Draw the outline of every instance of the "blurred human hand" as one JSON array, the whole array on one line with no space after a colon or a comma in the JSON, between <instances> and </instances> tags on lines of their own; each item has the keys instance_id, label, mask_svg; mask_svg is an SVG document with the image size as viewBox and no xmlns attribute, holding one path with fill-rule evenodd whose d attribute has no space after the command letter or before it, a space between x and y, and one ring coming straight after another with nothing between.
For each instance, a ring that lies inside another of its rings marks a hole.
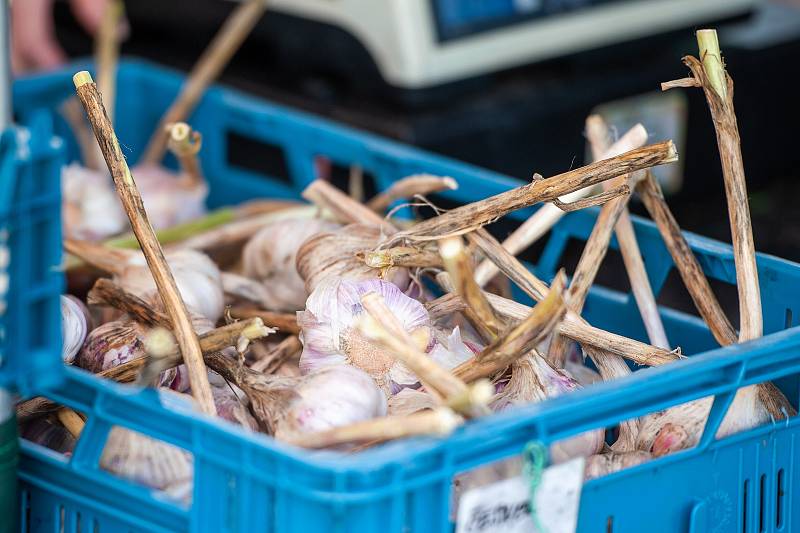
<instances>
[{"instance_id":1,"label":"blurred human hand","mask_svg":"<svg viewBox=\"0 0 800 533\"><path fill-rule=\"evenodd\" d=\"M11 5L11 51L12 69L15 75L31 71L52 69L66 61L66 56L56 39L53 16L53 0L12 0ZM89 34L94 35L98 29L110 0L69 0L73 15Z\"/></svg>"}]
</instances>

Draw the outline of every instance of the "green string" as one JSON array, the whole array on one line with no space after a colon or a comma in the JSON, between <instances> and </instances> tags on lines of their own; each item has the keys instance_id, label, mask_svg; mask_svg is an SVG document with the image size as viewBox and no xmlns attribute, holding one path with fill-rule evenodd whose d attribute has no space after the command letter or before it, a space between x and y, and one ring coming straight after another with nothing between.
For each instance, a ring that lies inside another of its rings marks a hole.
<instances>
[{"instance_id":1,"label":"green string","mask_svg":"<svg viewBox=\"0 0 800 533\"><path fill-rule=\"evenodd\" d=\"M525 447L523 453L523 474L528 480L530 484L529 494L530 502L530 514L536 530L542 533L547 533L540 521L536 511L535 497L542 480L542 475L547 457L547 449L545 445L538 441L531 441Z\"/></svg>"}]
</instances>

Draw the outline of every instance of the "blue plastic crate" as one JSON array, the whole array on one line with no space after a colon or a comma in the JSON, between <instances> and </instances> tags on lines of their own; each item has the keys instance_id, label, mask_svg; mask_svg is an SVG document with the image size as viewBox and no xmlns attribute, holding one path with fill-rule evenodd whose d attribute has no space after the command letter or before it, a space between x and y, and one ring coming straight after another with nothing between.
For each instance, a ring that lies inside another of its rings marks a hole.
<instances>
[{"instance_id":1,"label":"blue plastic crate","mask_svg":"<svg viewBox=\"0 0 800 533\"><path fill-rule=\"evenodd\" d=\"M87 414L87 425L70 460L24 441L20 467L22 531L394 532L450 532L450 485L455 474L520 453L531 438L549 442L705 396L717 395L710 421L699 447L586 483L581 500L579 531L593 533L635 533L795 531L800 525L800 500L793 489L800 473L794 461L798 424L797 418L716 441L712 437L735 390L745 385L775 379L796 406L800 365L800 331L792 321L800 317L800 265L762 254L758 260L767 337L745 344L718 350L700 318L665 308L661 312L671 341L693 357L661 368L644 369L623 380L600 384L571 395L471 422L446 439L415 439L392 443L354 455L298 450L201 415L167 410L153 390L141 391L100 380L78 369L65 368L62 383L30 389ZM448 201L468 202L518 186L519 181L405 146L218 87L207 92L190 121L204 136L203 165L210 183L212 204L222 205L257 197L294 197L314 176L314 157L321 154L342 165L357 163L383 188L396 178L421 171L455 177L461 188L445 194ZM121 425L187 449L194 455L195 477L192 505L183 507L99 469L98 462L109 429ZM125 61L119 70L118 135L134 163L162 111L177 92L180 76L141 62ZM595 325L642 339L644 331L631 295L596 286L587 301L585 316ZM73 93L71 75L78 68L16 83L14 97L18 115L24 123ZM268 176L229 163L229 132L279 149L285 158L288 177ZM569 239L585 240L592 228L596 210L570 214L553 230L537 268L542 277L552 276ZM671 259L652 223L634 217L636 231L654 290L660 291L672 267ZM731 246L688 234L689 241L708 276L729 283L736 281ZM42 325L42 315L30 313L16 319ZM51 358L54 373L62 366L55 351ZM68 133L53 114L55 131ZM21 354L10 354L14 364L23 365ZM531 212L514 213L517 221Z\"/></svg>"},{"instance_id":2,"label":"blue plastic crate","mask_svg":"<svg viewBox=\"0 0 800 533\"><path fill-rule=\"evenodd\" d=\"M31 116L30 128L14 127L0 133L0 260L0 388L29 391L33 382L44 385L58 381L61 371L55 367L61 348L59 296L63 290L63 278L58 268L61 259L60 184L59 175L64 153L62 140L52 137L47 115Z\"/></svg>"}]
</instances>

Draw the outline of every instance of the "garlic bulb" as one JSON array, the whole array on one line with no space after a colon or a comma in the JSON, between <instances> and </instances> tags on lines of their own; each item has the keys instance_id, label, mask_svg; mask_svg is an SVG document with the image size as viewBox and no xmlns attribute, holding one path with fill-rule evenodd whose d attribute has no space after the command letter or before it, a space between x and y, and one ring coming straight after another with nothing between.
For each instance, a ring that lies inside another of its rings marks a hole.
<instances>
[{"instance_id":1,"label":"garlic bulb","mask_svg":"<svg viewBox=\"0 0 800 533\"><path fill-rule=\"evenodd\" d=\"M637 449L651 452L656 457L696 446L701 436L713 402L713 397L706 397L643 417L641 423L636 445ZM769 412L759 397L757 386L753 385L738 390L731 405L717 430L716 438L721 438L765 424L772 420Z\"/></svg>"},{"instance_id":2,"label":"garlic bulb","mask_svg":"<svg viewBox=\"0 0 800 533\"><path fill-rule=\"evenodd\" d=\"M109 433L100 461L100 468L137 483L160 490L184 492L182 487L193 482L193 456L186 451L173 445L158 441L136 432L120 427L113 427Z\"/></svg>"},{"instance_id":3,"label":"garlic bulb","mask_svg":"<svg viewBox=\"0 0 800 533\"><path fill-rule=\"evenodd\" d=\"M376 278L378 273L382 279L394 284L404 291L409 288L410 280L408 270L404 268L392 267L379 271L366 265L363 260L357 258L358 253L373 250L380 242L382 238L380 228L357 224L351 224L335 231L316 234L305 241L297 252L297 270L304 281L306 289L309 294L326 278L361 280Z\"/></svg>"},{"instance_id":4,"label":"garlic bulb","mask_svg":"<svg viewBox=\"0 0 800 533\"><path fill-rule=\"evenodd\" d=\"M593 479L631 467L644 463L652 459L652 455L648 452L642 451L635 451L631 452L610 452L593 455L587 458L584 471L584 476L587 481Z\"/></svg>"},{"instance_id":5,"label":"garlic bulb","mask_svg":"<svg viewBox=\"0 0 800 533\"><path fill-rule=\"evenodd\" d=\"M391 387L390 371L398 368L394 358L363 338L356 328L356 322L363 311L360 298L368 292L375 292L382 296L387 306L423 351L427 348L431 334L428 313L421 303L405 295L393 284L377 279L357 281L328 278L318 285L308 298L305 311L297 312L298 325L302 328L301 337L303 348L300 360L300 368L303 373L309 373L328 366L347 363L362 369L374 379L382 389L389 391Z\"/></svg>"},{"instance_id":6,"label":"garlic bulb","mask_svg":"<svg viewBox=\"0 0 800 533\"><path fill-rule=\"evenodd\" d=\"M76 440L63 425L48 417L41 417L29 421L21 425L20 430L20 437L29 441L48 448L62 454L71 454L75 446Z\"/></svg>"},{"instance_id":7,"label":"garlic bulb","mask_svg":"<svg viewBox=\"0 0 800 533\"><path fill-rule=\"evenodd\" d=\"M275 222L264 227L249 240L243 249L242 258L243 275L260 282L268 293L265 299L269 309L277 311L294 311L302 309L308 294L305 289L305 284L297 271L296 262L297 251L307 239L319 233L335 231L339 226L334 223L318 219L288 219Z\"/></svg>"},{"instance_id":8,"label":"garlic bulb","mask_svg":"<svg viewBox=\"0 0 800 533\"><path fill-rule=\"evenodd\" d=\"M119 320L104 324L91 331L75 361L76 365L93 373L97 373L147 355L143 341L148 329L126 316ZM188 376L184 365L163 371L158 384L179 391L185 391L188 387Z\"/></svg>"},{"instance_id":9,"label":"garlic bulb","mask_svg":"<svg viewBox=\"0 0 800 533\"><path fill-rule=\"evenodd\" d=\"M127 226L128 221L114 188L112 178L105 172L92 170L77 163L72 163L62 169L62 206L65 236L76 238L97 241L123 232Z\"/></svg>"},{"instance_id":10,"label":"garlic bulb","mask_svg":"<svg viewBox=\"0 0 800 533\"><path fill-rule=\"evenodd\" d=\"M61 305L62 356L62 360L67 364L71 364L80 350L86 338L90 323L89 312L85 305L78 299L70 295L61 295L60 301Z\"/></svg>"},{"instance_id":11,"label":"garlic bulb","mask_svg":"<svg viewBox=\"0 0 800 533\"><path fill-rule=\"evenodd\" d=\"M180 249L170 251L165 255L176 282L180 293L188 309L200 314L213 322L217 321L222 315L225 306L220 272L215 263L205 254L193 250ZM121 274L115 277L116 282L127 290L141 297L146 297L157 291L155 282L142 254L133 255Z\"/></svg>"},{"instance_id":12,"label":"garlic bulb","mask_svg":"<svg viewBox=\"0 0 800 533\"><path fill-rule=\"evenodd\" d=\"M496 396L492 406L496 410L504 410L514 405L536 402L568 393L581 387L566 371L553 369L536 351L531 353L515 361L512 367L512 376L502 391ZM550 447L550 458L553 463L559 463L580 456L588 457L599 452L602 448L604 441L604 431L599 429L585 432L574 437L552 443Z\"/></svg>"},{"instance_id":13,"label":"garlic bulb","mask_svg":"<svg viewBox=\"0 0 800 533\"><path fill-rule=\"evenodd\" d=\"M205 202L208 194L208 188L205 182L192 180L181 173L177 174L159 165L137 165L131 171L134 176L150 221L155 229L160 229L169 227L198 218L206 214Z\"/></svg>"},{"instance_id":14,"label":"garlic bulb","mask_svg":"<svg viewBox=\"0 0 800 533\"><path fill-rule=\"evenodd\" d=\"M301 378L295 389L296 396L284 409L283 414L274 423L276 439L287 439L293 435L320 431L386 415L387 405L385 396L368 375L355 367L347 365L337 365L322 369Z\"/></svg>"}]
</instances>

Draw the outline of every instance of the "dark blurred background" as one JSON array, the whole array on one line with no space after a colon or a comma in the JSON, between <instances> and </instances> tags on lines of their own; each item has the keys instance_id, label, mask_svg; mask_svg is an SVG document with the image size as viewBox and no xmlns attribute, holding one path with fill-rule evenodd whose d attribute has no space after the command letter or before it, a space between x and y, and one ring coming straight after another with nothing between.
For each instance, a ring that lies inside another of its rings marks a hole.
<instances>
[{"instance_id":1,"label":"dark blurred background","mask_svg":"<svg viewBox=\"0 0 800 533\"><path fill-rule=\"evenodd\" d=\"M584 119L593 109L602 109L609 120L621 128L639 119L655 137L675 136L682 156L682 171L663 177L671 206L683 228L730 243L721 175L711 121L700 90L676 90L671 97L660 97L659 83L687 75L680 57L697 51L693 30L711 24L718 29L727 66L735 81L736 102L758 250L800 261L800 211L794 203L800 192L797 169L800 159L795 132L800 114L796 99L800 44L800 6L770 1L755 2L736 13L712 14L667 31L643 29L639 37L614 44L571 50L565 35L565 52L510 67L494 69L426 87L401 87L383 80L375 60L355 36L342 27L270 9L222 76L222 82L258 95L526 180L535 171L547 177L581 164L585 160ZM131 31L121 53L142 57L183 70L189 69L236 3L224 0L138 0L125 3ZM92 39L77 24L65 3L56 3L57 37L70 56L91 55ZM471 30L479 37L520 27L533 19L501 19L484 28L479 21L460 28L455 37L439 38L438 46L458 46ZM590 15L596 1L578 0L550 6L552 16L578 13ZM548 2L502 0L505 11L527 12ZM475 4L474 0L439 2L453 9ZM616 4L635 4L640 1L611 0ZM400 16L387 8L383 17ZM649 16L657 18L661 15L655 6ZM634 202L631 209L641 213L642 207Z\"/></svg>"}]
</instances>

